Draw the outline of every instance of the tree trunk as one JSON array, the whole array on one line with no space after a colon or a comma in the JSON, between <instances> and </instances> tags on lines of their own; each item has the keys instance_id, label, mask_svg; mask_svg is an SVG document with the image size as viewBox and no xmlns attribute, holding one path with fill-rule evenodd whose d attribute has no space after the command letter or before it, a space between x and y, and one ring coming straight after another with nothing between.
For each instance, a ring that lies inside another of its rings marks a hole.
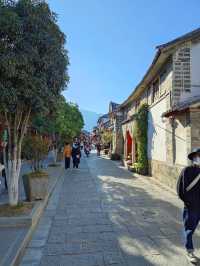
<instances>
[{"instance_id":1,"label":"tree trunk","mask_svg":"<svg viewBox=\"0 0 200 266\"><path fill-rule=\"evenodd\" d=\"M15 206L18 204L19 196L19 181L21 166L22 165L21 160L21 155L22 143L27 127L31 111L31 109L27 110L23 110L18 107L17 107L16 111L14 114L10 114L6 112L5 113L5 117L8 130L8 161L6 157L6 162L7 160L6 167L7 179L8 187L9 203L11 206Z\"/></svg>"},{"instance_id":2,"label":"tree trunk","mask_svg":"<svg viewBox=\"0 0 200 266\"><path fill-rule=\"evenodd\" d=\"M19 181L21 165L21 159L16 159L8 161L8 167L7 172L8 176L7 177L8 187L9 203L11 206L15 206L18 204L19 196ZM17 153L17 150L16 151Z\"/></svg>"}]
</instances>

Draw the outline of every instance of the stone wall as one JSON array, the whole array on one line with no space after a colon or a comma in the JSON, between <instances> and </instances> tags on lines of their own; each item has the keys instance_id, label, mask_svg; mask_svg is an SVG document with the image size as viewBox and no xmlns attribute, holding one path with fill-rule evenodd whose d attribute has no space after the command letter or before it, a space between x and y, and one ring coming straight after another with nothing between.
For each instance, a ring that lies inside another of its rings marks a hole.
<instances>
[{"instance_id":1,"label":"stone wall","mask_svg":"<svg viewBox=\"0 0 200 266\"><path fill-rule=\"evenodd\" d=\"M190 94L191 90L191 43L189 42L177 49L173 56L173 78L172 85L173 89L172 92L172 101L173 105L175 105L180 101L182 93L183 94Z\"/></svg>"},{"instance_id":2,"label":"stone wall","mask_svg":"<svg viewBox=\"0 0 200 266\"><path fill-rule=\"evenodd\" d=\"M173 188L176 188L177 179L180 173L183 168L191 163L187 158L188 153L194 148L200 147L200 110L196 109L191 109L190 112L186 112L182 114L177 116L174 120L170 120L166 121L166 126L167 130L166 139L167 158L166 162L162 162L158 160L149 160L149 174L153 176L160 181ZM179 134L182 130L182 135Z\"/></svg>"},{"instance_id":3,"label":"stone wall","mask_svg":"<svg viewBox=\"0 0 200 266\"><path fill-rule=\"evenodd\" d=\"M154 160L149 160L149 174L157 179L161 182L174 189L176 189L176 186L178 178L183 168L183 166L175 165L171 165L164 162L162 162Z\"/></svg>"},{"instance_id":4,"label":"stone wall","mask_svg":"<svg viewBox=\"0 0 200 266\"><path fill-rule=\"evenodd\" d=\"M192 149L198 147L200 147L200 110L191 110L190 115L191 131L191 147Z\"/></svg>"},{"instance_id":5,"label":"stone wall","mask_svg":"<svg viewBox=\"0 0 200 266\"><path fill-rule=\"evenodd\" d=\"M124 154L123 153L124 148L123 147L123 139L122 126L123 116L122 112L118 112L114 118L113 121L114 127L112 141L112 153L116 153L120 155Z\"/></svg>"}]
</instances>

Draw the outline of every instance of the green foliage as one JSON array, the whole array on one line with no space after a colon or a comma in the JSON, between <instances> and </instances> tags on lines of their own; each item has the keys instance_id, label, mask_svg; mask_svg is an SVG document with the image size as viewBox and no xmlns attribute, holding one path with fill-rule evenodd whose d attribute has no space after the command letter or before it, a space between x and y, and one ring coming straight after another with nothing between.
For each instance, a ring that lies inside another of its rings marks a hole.
<instances>
[{"instance_id":1,"label":"green foliage","mask_svg":"<svg viewBox=\"0 0 200 266\"><path fill-rule=\"evenodd\" d=\"M35 136L26 136L24 139L22 149L23 154L25 158L32 161L32 165L35 171L39 171L39 170L41 167L41 161L47 156L48 152L49 144L47 140L40 138L42 137L37 135Z\"/></svg>"},{"instance_id":2,"label":"green foliage","mask_svg":"<svg viewBox=\"0 0 200 266\"><path fill-rule=\"evenodd\" d=\"M133 132L134 130L134 136L136 140L137 146L137 161L133 166L137 173L146 174L148 170L148 166L147 149L147 139L148 119L148 106L147 104L143 104L139 109L137 114L135 116L135 126Z\"/></svg>"},{"instance_id":3,"label":"green foliage","mask_svg":"<svg viewBox=\"0 0 200 266\"><path fill-rule=\"evenodd\" d=\"M0 8L0 92L1 90L0 98L1 108L8 112L15 113L17 108L23 109L27 109L31 108L32 113L50 106L54 104L58 96L64 88L69 79L67 72L67 68L69 63L68 59L67 52L64 48L65 40L65 36L60 30L57 24L56 15L50 11L48 4L41 0L20 0L18 1L1 1Z\"/></svg>"},{"instance_id":4,"label":"green foliage","mask_svg":"<svg viewBox=\"0 0 200 266\"><path fill-rule=\"evenodd\" d=\"M48 173L44 171L38 170L37 171L31 172L26 174L25 176L32 178L46 178L44 177L48 178Z\"/></svg>"},{"instance_id":5,"label":"green foliage","mask_svg":"<svg viewBox=\"0 0 200 266\"><path fill-rule=\"evenodd\" d=\"M58 111L57 113L56 126L60 135L62 139L66 141L70 141L76 136L80 134L82 129L84 125L84 122L83 117L77 105L72 103L66 103L64 97L60 99Z\"/></svg>"},{"instance_id":6,"label":"green foliage","mask_svg":"<svg viewBox=\"0 0 200 266\"><path fill-rule=\"evenodd\" d=\"M84 125L84 123L82 115L79 110L77 105L70 103L66 102L65 98L62 96L60 96L56 106L54 112L52 112L47 116L45 116L41 114L38 115L34 118L32 123L33 127L37 129L39 133L44 134L58 134L62 142L67 141L71 141L75 136L79 135Z\"/></svg>"},{"instance_id":7,"label":"green foliage","mask_svg":"<svg viewBox=\"0 0 200 266\"><path fill-rule=\"evenodd\" d=\"M49 8L48 4L43 0L0 0L0 115L6 123L8 130L8 161L15 161L18 163L10 164L12 169L8 170L8 178L12 182L8 182L9 200L11 205L16 205L18 200L18 186L19 174L21 165L20 160L22 143L30 118L39 112L48 112L54 110L59 97L70 79L67 72L69 63L67 52L64 47L65 43L65 36L60 30L58 25L56 16ZM36 162L35 168L39 168Z\"/></svg>"},{"instance_id":8,"label":"green foliage","mask_svg":"<svg viewBox=\"0 0 200 266\"><path fill-rule=\"evenodd\" d=\"M102 134L101 135L101 139L103 144L106 145L110 144L112 141L112 132L107 130L104 130Z\"/></svg>"}]
</instances>

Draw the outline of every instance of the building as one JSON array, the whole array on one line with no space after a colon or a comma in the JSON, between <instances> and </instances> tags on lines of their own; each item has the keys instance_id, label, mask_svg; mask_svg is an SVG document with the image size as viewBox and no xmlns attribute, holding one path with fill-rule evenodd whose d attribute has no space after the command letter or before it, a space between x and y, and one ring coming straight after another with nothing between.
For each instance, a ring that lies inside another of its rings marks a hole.
<instances>
[{"instance_id":1,"label":"building","mask_svg":"<svg viewBox=\"0 0 200 266\"><path fill-rule=\"evenodd\" d=\"M110 119L108 114L105 114L100 117L99 118L97 122L97 127L99 131L99 132L103 132L102 131L110 128Z\"/></svg>"},{"instance_id":2,"label":"building","mask_svg":"<svg viewBox=\"0 0 200 266\"><path fill-rule=\"evenodd\" d=\"M157 47L157 51L152 63L141 81L136 87L130 96L118 107L123 114L122 130L124 146L123 154L125 160L133 163L137 161L137 142L133 131L135 122L134 115L145 102L149 106L148 117L148 140L147 147L149 170L150 174L164 182L170 186L174 187L178 176L182 168L190 163L187 159L187 154L195 147L200 146L200 28L174 40Z\"/></svg>"},{"instance_id":3,"label":"building","mask_svg":"<svg viewBox=\"0 0 200 266\"><path fill-rule=\"evenodd\" d=\"M109 107L110 129L112 130L112 148L111 146L112 151L110 151L114 154L118 154L119 155L123 153L123 141L121 124L123 120L123 114L120 109L120 104L114 103L115 102L110 102Z\"/></svg>"}]
</instances>

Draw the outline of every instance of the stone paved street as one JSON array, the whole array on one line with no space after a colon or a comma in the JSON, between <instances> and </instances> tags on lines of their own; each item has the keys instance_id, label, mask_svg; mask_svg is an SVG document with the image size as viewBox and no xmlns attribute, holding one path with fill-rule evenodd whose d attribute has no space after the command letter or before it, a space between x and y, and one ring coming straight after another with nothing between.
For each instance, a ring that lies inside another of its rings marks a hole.
<instances>
[{"instance_id":1,"label":"stone paved street","mask_svg":"<svg viewBox=\"0 0 200 266\"><path fill-rule=\"evenodd\" d=\"M65 174L58 184L50 200L46 210L35 232L21 264L21 266L31 265L52 266L108 266L167 265L189 265L185 258L181 242L182 229L181 222L181 210L182 204L177 199L176 195L169 191L158 186L146 177L137 178L132 176L132 174L115 163L105 158L99 158L93 153L89 159L83 158L79 169L72 169L65 172ZM200 247L198 240L200 234L197 232L195 241L198 248Z\"/></svg>"}]
</instances>

